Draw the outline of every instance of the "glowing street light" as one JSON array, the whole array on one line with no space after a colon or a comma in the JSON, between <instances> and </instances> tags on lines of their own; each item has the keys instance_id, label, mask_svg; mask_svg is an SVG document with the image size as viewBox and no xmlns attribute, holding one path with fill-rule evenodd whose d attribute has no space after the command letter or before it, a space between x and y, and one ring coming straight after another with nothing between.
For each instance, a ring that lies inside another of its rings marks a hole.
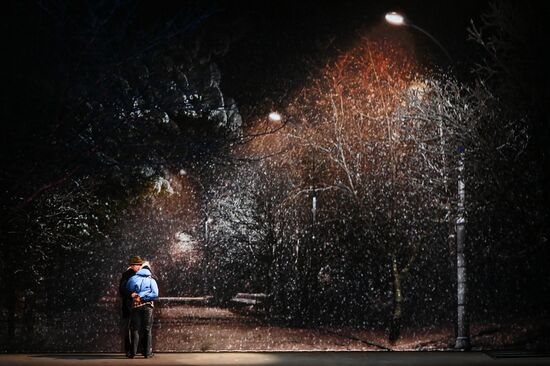
<instances>
[{"instance_id":1,"label":"glowing street light","mask_svg":"<svg viewBox=\"0 0 550 366\"><path fill-rule=\"evenodd\" d=\"M457 215L455 223L456 239L456 247L457 251L456 255L457 263L457 336L455 346L458 349L470 349L470 339L469 324L467 314L467 283L466 268L465 245L465 227L466 223L465 212L465 189L464 156L464 149L461 145L458 149L458 200ZM386 22L394 26L409 26L421 32L433 41L445 54L452 64L454 62L451 56L439 41L428 32L414 24L403 15L396 12L390 12L385 15Z\"/></svg>"},{"instance_id":2,"label":"glowing street light","mask_svg":"<svg viewBox=\"0 0 550 366\"><path fill-rule=\"evenodd\" d=\"M385 14L385 19L389 24L397 26L400 26L405 24L405 18L400 14L396 12L390 12Z\"/></svg>"},{"instance_id":3,"label":"glowing street light","mask_svg":"<svg viewBox=\"0 0 550 366\"><path fill-rule=\"evenodd\" d=\"M438 40L432 35L428 32L422 28L416 25L403 15L399 13L393 11L385 14L385 19L388 24L395 26L408 26L417 30L425 35L433 41L443 52L453 64L454 61L448 52Z\"/></svg>"},{"instance_id":4,"label":"glowing street light","mask_svg":"<svg viewBox=\"0 0 550 366\"><path fill-rule=\"evenodd\" d=\"M282 119L282 115L277 112L270 112L268 116L269 120L275 122L280 122Z\"/></svg>"}]
</instances>

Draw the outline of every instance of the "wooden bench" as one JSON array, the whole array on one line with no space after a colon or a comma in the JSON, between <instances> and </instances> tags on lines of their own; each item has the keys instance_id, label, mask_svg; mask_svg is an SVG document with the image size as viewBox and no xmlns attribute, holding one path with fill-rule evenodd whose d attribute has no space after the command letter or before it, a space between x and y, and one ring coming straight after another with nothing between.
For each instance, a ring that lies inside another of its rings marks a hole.
<instances>
[{"instance_id":1,"label":"wooden bench","mask_svg":"<svg viewBox=\"0 0 550 366\"><path fill-rule=\"evenodd\" d=\"M241 304L252 305L260 305L264 304L266 299L267 299L267 295L263 293L238 293L230 300L233 302Z\"/></svg>"},{"instance_id":2,"label":"wooden bench","mask_svg":"<svg viewBox=\"0 0 550 366\"><path fill-rule=\"evenodd\" d=\"M157 302L165 304L172 304L174 303L181 304L206 305L210 303L213 297L214 296L202 296L198 297L158 297L156 301Z\"/></svg>"}]
</instances>

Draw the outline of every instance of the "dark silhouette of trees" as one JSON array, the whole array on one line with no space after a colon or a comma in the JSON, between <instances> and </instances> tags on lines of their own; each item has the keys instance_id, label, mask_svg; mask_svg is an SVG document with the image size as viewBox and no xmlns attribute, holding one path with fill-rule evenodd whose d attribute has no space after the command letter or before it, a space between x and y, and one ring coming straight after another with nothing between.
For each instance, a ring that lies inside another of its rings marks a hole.
<instances>
[{"instance_id":1,"label":"dark silhouette of trees","mask_svg":"<svg viewBox=\"0 0 550 366\"><path fill-rule=\"evenodd\" d=\"M474 240L491 244L472 253L479 271L476 281L494 283L495 290L482 296L473 293L472 298L482 303L480 308L496 307L507 310L498 316L502 317L529 312L528 308L538 308L539 304L549 302L548 274L539 258L547 258L549 190L548 147L549 128L547 106L548 56L541 45L545 43L548 26L543 20L550 12L546 4L530 4L523 6L509 2L492 2L480 21L471 24L469 31L470 38L480 49L480 57L472 68L474 74L490 91L493 97L491 106L493 117L481 134L487 150L492 152L492 156L477 168L477 173L488 183L475 187L476 200L486 203L479 208L479 215L485 218L476 224ZM530 301L536 298L542 301Z\"/></svg>"},{"instance_id":2,"label":"dark silhouette of trees","mask_svg":"<svg viewBox=\"0 0 550 366\"><path fill-rule=\"evenodd\" d=\"M11 92L10 98L2 102L7 113L2 159L6 167L2 173L2 207L1 270L8 314L8 340L15 342L16 309L19 303L36 303L37 312L79 307L102 296L112 277L95 278L94 287L85 292L76 289L90 275L83 263L112 267L136 252L169 251L177 233L190 230L181 221L194 222L186 203L201 201L201 185L196 183L214 161L224 161L226 146L240 136L241 118L235 103L222 93L220 72L215 59L226 52L232 36L221 27L215 29L224 36L210 38L214 34L203 31L219 9L211 4L190 3L185 7L176 7L173 13L158 13L143 3L106 1L69 4L45 1L15 6L8 24L9 31L18 32L8 56L14 73L6 78ZM146 220L135 210L139 207L150 211L165 208L165 214L156 216L156 230L146 231L140 239L135 236L144 227L131 227ZM162 201L163 196L172 196L173 205ZM161 229L174 231L168 239ZM186 182L187 171L192 182Z\"/></svg>"}]
</instances>

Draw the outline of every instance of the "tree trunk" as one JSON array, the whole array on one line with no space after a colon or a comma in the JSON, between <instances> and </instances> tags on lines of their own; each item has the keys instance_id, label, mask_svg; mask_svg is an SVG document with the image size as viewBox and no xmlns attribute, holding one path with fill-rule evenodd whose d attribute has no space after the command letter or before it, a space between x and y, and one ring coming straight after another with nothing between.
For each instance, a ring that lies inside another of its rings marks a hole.
<instances>
[{"instance_id":1,"label":"tree trunk","mask_svg":"<svg viewBox=\"0 0 550 366\"><path fill-rule=\"evenodd\" d=\"M393 287L393 308L392 317L389 330L389 341L393 343L399 338L400 334L402 318L402 304L403 300L402 289L402 276L399 271L396 257L392 254L392 265Z\"/></svg>"}]
</instances>

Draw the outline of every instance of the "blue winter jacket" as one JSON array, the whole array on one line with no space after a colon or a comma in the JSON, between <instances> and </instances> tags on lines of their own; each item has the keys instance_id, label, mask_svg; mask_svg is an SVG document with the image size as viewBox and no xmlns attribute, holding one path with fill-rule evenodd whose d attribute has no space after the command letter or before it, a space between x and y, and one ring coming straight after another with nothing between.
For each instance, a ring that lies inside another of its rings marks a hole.
<instances>
[{"instance_id":1,"label":"blue winter jacket","mask_svg":"<svg viewBox=\"0 0 550 366\"><path fill-rule=\"evenodd\" d=\"M142 268L133 276L128 280L126 287L129 293L135 292L139 295L143 302L154 301L158 296L158 286L155 280L151 276L150 270L146 268Z\"/></svg>"}]
</instances>

